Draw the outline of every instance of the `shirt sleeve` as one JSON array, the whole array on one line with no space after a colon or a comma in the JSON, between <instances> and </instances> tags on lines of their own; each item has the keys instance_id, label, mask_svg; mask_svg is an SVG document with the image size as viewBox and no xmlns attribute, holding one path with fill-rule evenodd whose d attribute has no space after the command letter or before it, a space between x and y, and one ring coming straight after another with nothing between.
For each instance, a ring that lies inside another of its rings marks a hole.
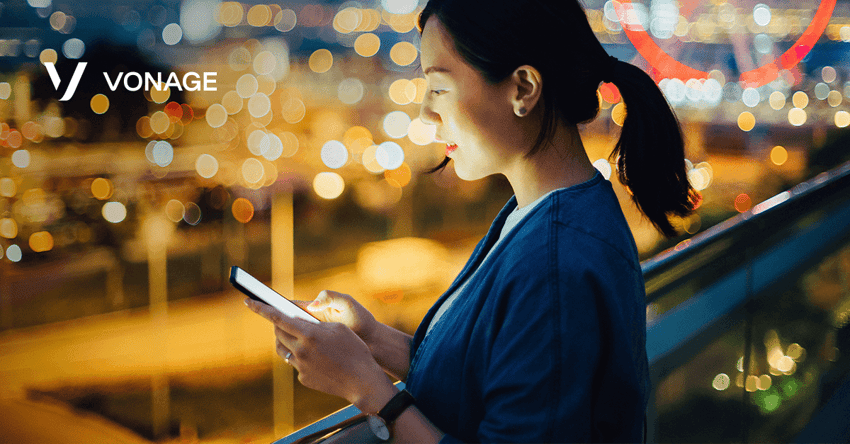
<instances>
[{"instance_id":1,"label":"shirt sleeve","mask_svg":"<svg viewBox=\"0 0 850 444\"><path fill-rule=\"evenodd\" d=\"M592 435L592 394L594 378L600 355L600 328L597 314L595 290L592 275L582 264L548 264L532 257L528 257L501 289L504 309L493 326L490 354L482 383L482 395L485 412L477 433L479 440L485 442L588 442Z\"/></svg>"}]
</instances>

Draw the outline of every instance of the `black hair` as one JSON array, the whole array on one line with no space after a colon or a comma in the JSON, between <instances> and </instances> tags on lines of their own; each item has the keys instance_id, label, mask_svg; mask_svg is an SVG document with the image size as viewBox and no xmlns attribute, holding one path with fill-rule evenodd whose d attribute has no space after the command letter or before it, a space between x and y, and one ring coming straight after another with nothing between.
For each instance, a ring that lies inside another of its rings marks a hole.
<instances>
[{"instance_id":1,"label":"black hair","mask_svg":"<svg viewBox=\"0 0 850 444\"><path fill-rule=\"evenodd\" d=\"M688 182L684 156L684 143L678 120L656 84L644 71L628 63L613 60L598 41L578 0L488 0L484 3L471 0L429 0L417 21L421 32L430 17L438 19L453 38L455 48L463 59L483 75L485 80L494 84L506 79L521 65L531 65L541 73L544 83L539 104L542 108L541 129L528 157L537 152L553 137L558 120L575 125L593 120L599 112L598 86L603 79L614 83L620 91L627 111L620 137L611 155L617 162L618 178L630 193L635 204L664 235L672 238L677 233L668 219L669 215L685 216L691 213L700 200L700 195ZM445 158L432 172L442 169L449 161Z\"/></svg>"}]
</instances>

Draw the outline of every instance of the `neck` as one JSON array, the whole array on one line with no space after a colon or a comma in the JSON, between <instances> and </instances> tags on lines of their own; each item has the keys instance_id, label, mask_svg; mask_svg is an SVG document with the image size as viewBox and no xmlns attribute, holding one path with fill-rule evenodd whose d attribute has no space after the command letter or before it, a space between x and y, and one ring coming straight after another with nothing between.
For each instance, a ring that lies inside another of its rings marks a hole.
<instances>
[{"instance_id":1,"label":"neck","mask_svg":"<svg viewBox=\"0 0 850 444\"><path fill-rule=\"evenodd\" d=\"M519 208L526 206L552 190L564 188L582 183L592 178L596 171L588 158L577 129L574 125L558 125L553 137L543 148L529 158L521 157L504 173L513 188Z\"/></svg>"}]
</instances>

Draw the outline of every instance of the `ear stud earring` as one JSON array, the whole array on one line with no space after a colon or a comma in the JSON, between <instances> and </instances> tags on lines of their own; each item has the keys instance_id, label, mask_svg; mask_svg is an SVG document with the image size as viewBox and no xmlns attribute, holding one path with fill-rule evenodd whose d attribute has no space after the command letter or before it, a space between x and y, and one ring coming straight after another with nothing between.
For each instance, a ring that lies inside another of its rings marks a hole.
<instances>
[{"instance_id":1,"label":"ear stud earring","mask_svg":"<svg viewBox=\"0 0 850 444\"><path fill-rule=\"evenodd\" d=\"M524 107L522 107L517 110L516 109L516 114L518 117L522 117L527 113L527 109Z\"/></svg>"}]
</instances>

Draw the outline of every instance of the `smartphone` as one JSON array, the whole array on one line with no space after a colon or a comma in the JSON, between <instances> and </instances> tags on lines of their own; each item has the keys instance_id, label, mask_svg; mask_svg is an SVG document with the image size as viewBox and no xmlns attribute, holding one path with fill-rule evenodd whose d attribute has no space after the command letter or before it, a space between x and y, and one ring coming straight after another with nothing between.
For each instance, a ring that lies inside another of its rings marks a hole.
<instances>
[{"instance_id":1,"label":"smartphone","mask_svg":"<svg viewBox=\"0 0 850 444\"><path fill-rule=\"evenodd\" d=\"M230 282L233 286L244 293L252 299L268 304L289 316L315 323L321 322L316 317L264 284L244 270L237 266L231 266Z\"/></svg>"}]
</instances>

